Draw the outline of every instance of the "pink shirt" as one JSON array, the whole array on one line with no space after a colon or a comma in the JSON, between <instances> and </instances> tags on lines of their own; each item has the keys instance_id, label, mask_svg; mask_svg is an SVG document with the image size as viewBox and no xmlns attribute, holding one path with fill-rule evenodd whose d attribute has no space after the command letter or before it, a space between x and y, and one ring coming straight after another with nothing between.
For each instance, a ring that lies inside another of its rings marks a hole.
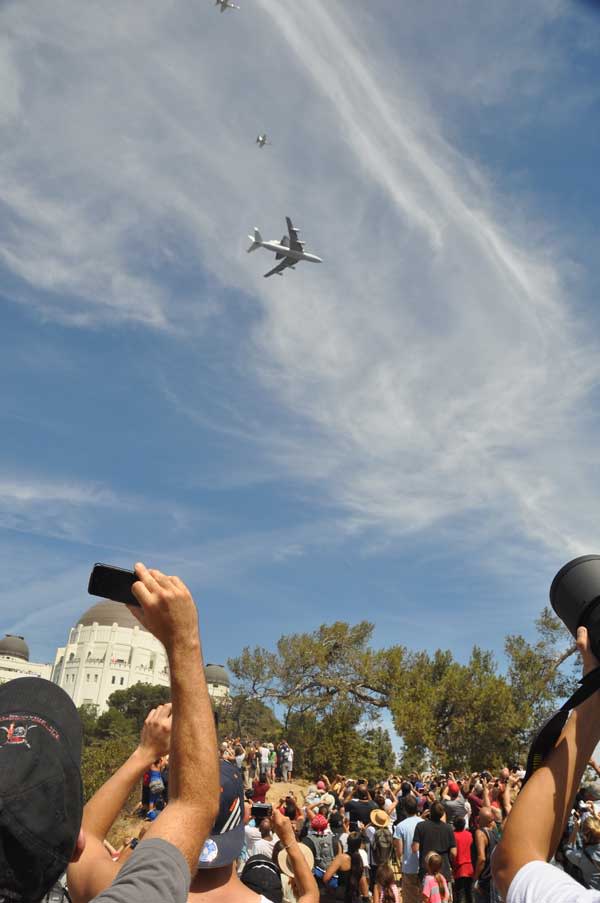
<instances>
[{"instance_id":1,"label":"pink shirt","mask_svg":"<svg viewBox=\"0 0 600 903\"><path fill-rule=\"evenodd\" d=\"M448 900L448 886L445 878L440 872L439 876L443 882L444 894L442 897L436 877L432 875L428 875L424 878L423 887L423 893L431 903L441 903Z\"/></svg>"}]
</instances>

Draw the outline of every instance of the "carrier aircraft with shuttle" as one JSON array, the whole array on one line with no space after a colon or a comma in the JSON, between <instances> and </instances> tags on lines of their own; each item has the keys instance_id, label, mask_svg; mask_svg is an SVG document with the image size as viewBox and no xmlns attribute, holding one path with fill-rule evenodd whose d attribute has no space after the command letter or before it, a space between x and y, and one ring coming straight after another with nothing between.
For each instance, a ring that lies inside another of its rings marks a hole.
<instances>
[{"instance_id":1,"label":"carrier aircraft with shuttle","mask_svg":"<svg viewBox=\"0 0 600 903\"><path fill-rule=\"evenodd\" d=\"M241 8L229 0L216 0L215 5L220 7L220 12L222 13L229 9L233 9L238 10Z\"/></svg>"},{"instance_id":2,"label":"carrier aircraft with shuttle","mask_svg":"<svg viewBox=\"0 0 600 903\"><path fill-rule=\"evenodd\" d=\"M297 263L303 261L321 263L322 259L316 255L305 253L304 248L304 242L299 240L297 228L293 226L291 219L286 216L286 221L288 229L288 234L283 236L281 241L274 240L263 241L260 231L255 227L253 235L248 236L253 244L247 249L249 253L261 248L274 252L277 260L282 261L268 272L264 274L265 278L269 277L275 274L281 275L286 268L294 268Z\"/></svg>"}]
</instances>

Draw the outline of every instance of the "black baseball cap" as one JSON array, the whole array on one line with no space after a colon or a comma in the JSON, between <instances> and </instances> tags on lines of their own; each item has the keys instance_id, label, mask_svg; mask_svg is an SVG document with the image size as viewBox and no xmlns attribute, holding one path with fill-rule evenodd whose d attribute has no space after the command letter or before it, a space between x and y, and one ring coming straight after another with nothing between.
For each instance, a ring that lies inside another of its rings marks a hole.
<instances>
[{"instance_id":1,"label":"black baseball cap","mask_svg":"<svg viewBox=\"0 0 600 903\"><path fill-rule=\"evenodd\" d=\"M275 863L265 855L257 854L248 859L240 876L241 882L256 893L268 899L273 903L283 903L283 889L280 871Z\"/></svg>"},{"instance_id":2,"label":"black baseball cap","mask_svg":"<svg viewBox=\"0 0 600 903\"><path fill-rule=\"evenodd\" d=\"M199 869L219 868L233 863L240 855L245 842L244 823L244 787L241 772L234 763L220 759L220 802L218 815L201 852L198 864Z\"/></svg>"},{"instance_id":3,"label":"black baseball cap","mask_svg":"<svg viewBox=\"0 0 600 903\"><path fill-rule=\"evenodd\" d=\"M75 849L82 819L83 797L80 769L82 738L80 719L71 698L57 685L39 677L23 677L0 685L0 898L16 903L38 903L65 870Z\"/></svg>"}]
</instances>

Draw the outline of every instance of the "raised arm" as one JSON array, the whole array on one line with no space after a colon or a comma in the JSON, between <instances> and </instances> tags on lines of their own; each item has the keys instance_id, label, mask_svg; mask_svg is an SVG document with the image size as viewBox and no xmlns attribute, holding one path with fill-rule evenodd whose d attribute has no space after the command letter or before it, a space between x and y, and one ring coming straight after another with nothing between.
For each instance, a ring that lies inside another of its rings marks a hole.
<instances>
[{"instance_id":1,"label":"raised arm","mask_svg":"<svg viewBox=\"0 0 600 903\"><path fill-rule=\"evenodd\" d=\"M510 784L508 780L504 786L501 799L502 799L503 812L506 818L509 815L512 808L512 803L510 791Z\"/></svg>"},{"instance_id":2,"label":"raised arm","mask_svg":"<svg viewBox=\"0 0 600 903\"><path fill-rule=\"evenodd\" d=\"M294 875L294 879L299 892L298 903L319 903L319 892L317 884L305 858L301 851L290 820L274 809L272 816L272 824L288 855Z\"/></svg>"},{"instance_id":3,"label":"raised arm","mask_svg":"<svg viewBox=\"0 0 600 903\"><path fill-rule=\"evenodd\" d=\"M201 850L218 812L219 794L219 770L217 744L213 712L204 672L196 606L188 589L178 577L164 575L159 570L149 570L142 564L136 564L138 579L131 589L141 606L141 611L130 605L130 610L163 644L167 652L170 671L172 715L169 780L169 804L148 831L141 846L150 839L159 838L170 842L180 850L193 873Z\"/></svg>"},{"instance_id":4,"label":"raised arm","mask_svg":"<svg viewBox=\"0 0 600 903\"><path fill-rule=\"evenodd\" d=\"M482 805L487 808L491 807L491 803L489 789L489 783L487 778L482 778L481 780L483 789L482 798Z\"/></svg>"},{"instance_id":5,"label":"raised arm","mask_svg":"<svg viewBox=\"0 0 600 903\"><path fill-rule=\"evenodd\" d=\"M118 861L113 861L105 848L106 836L123 807L135 784L140 781L145 771L155 760L169 751L171 724L171 703L152 710L147 717L142 730L139 745L129 758L95 794L84 807L82 825L86 838L85 848L78 861L70 865L68 872L68 887L74 903L86 903L111 884L127 857L124 853Z\"/></svg>"},{"instance_id":6,"label":"raised arm","mask_svg":"<svg viewBox=\"0 0 600 903\"><path fill-rule=\"evenodd\" d=\"M535 771L522 789L505 824L502 840L495 850L492 865L495 883L504 897L514 877L521 867L532 861L548 861L556 850L577 790L586 766L600 738L600 694L596 692L572 712L555 746L547 756L542 766ZM580 627L577 634L577 646L582 657L585 674L600 665L591 651L587 630Z\"/></svg>"},{"instance_id":7,"label":"raised arm","mask_svg":"<svg viewBox=\"0 0 600 903\"><path fill-rule=\"evenodd\" d=\"M477 772L473 772L469 777L467 777L463 783L463 787L462 792L465 800L472 791L475 784L479 778L479 774Z\"/></svg>"}]
</instances>

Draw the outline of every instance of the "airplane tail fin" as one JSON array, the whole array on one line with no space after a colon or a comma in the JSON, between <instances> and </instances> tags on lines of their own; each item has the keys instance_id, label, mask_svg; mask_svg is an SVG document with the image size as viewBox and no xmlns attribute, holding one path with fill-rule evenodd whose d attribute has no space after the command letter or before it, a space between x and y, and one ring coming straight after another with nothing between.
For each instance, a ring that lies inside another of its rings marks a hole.
<instances>
[{"instance_id":1,"label":"airplane tail fin","mask_svg":"<svg viewBox=\"0 0 600 903\"><path fill-rule=\"evenodd\" d=\"M251 246L247 250L248 254L253 251L260 247L263 241L261 234L258 228L255 227L253 236L248 236L252 242Z\"/></svg>"}]
</instances>

